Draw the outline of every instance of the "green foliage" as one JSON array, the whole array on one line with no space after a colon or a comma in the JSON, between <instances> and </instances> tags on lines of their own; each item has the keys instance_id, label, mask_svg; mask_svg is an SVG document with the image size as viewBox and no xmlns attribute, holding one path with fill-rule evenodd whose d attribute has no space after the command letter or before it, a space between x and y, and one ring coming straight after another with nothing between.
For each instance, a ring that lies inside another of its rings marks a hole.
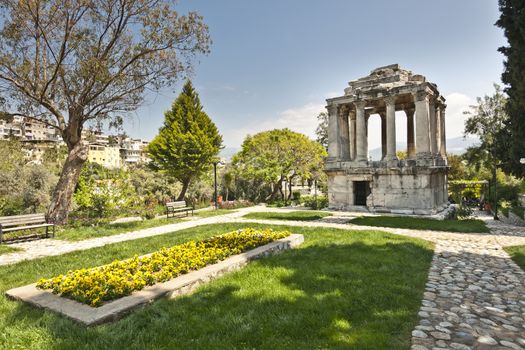
<instances>
[{"instance_id":1,"label":"green foliage","mask_svg":"<svg viewBox=\"0 0 525 350\"><path fill-rule=\"evenodd\" d=\"M24 150L21 143L14 139L12 140L0 140L0 216L5 215L14 215L27 213L44 212L49 204L52 190L57 181L57 175L49 168L53 166L53 162L49 162L42 164L35 164L26 161Z\"/></svg>"},{"instance_id":2,"label":"green foliage","mask_svg":"<svg viewBox=\"0 0 525 350\"><path fill-rule=\"evenodd\" d=\"M505 69L502 75L502 81L506 86L505 91L508 96L508 102L506 106L508 118L505 122L505 127L500 136L500 142L505 146L500 148L499 156L503 161L502 165L505 170L519 177L525 176L525 167L518 161L525 156L525 78L525 2L521 0L499 0L500 18L495 24L503 29L508 45L498 49L505 56L504 65Z\"/></svg>"},{"instance_id":3,"label":"green foliage","mask_svg":"<svg viewBox=\"0 0 525 350\"><path fill-rule=\"evenodd\" d=\"M317 199L314 195L310 195L308 196L304 196L301 198L301 202L303 203L305 207L308 207L314 209L322 209L328 207L328 197L324 195L317 195Z\"/></svg>"},{"instance_id":4,"label":"green foliage","mask_svg":"<svg viewBox=\"0 0 525 350\"><path fill-rule=\"evenodd\" d=\"M465 122L465 135L476 135L480 140L480 144L469 148L465 156L470 164L482 165L490 169L494 168L499 162L499 155L504 144L500 140L499 136L504 129L508 118L505 110L505 106L507 101L499 86L494 84L495 93L492 96L486 95L482 98L477 96L477 104L470 106L470 110L463 113L468 116Z\"/></svg>"},{"instance_id":5,"label":"green foliage","mask_svg":"<svg viewBox=\"0 0 525 350\"><path fill-rule=\"evenodd\" d=\"M148 151L152 160L151 165L154 169L166 171L170 175L182 183L183 187L177 200L183 200L189 184L210 169L212 162L216 160L222 144L222 137L219 133L217 127L203 110L197 93L188 79L181 94L177 97L170 110L165 113L165 121L158 134L148 146Z\"/></svg>"},{"instance_id":6,"label":"green foliage","mask_svg":"<svg viewBox=\"0 0 525 350\"><path fill-rule=\"evenodd\" d=\"M327 113L325 112L321 112L317 117L319 123L315 131L316 135L316 141L322 145L327 151L328 147L328 120L329 118Z\"/></svg>"},{"instance_id":7,"label":"green foliage","mask_svg":"<svg viewBox=\"0 0 525 350\"><path fill-rule=\"evenodd\" d=\"M276 199L284 181L290 184L296 179L308 180L321 177L323 166L323 160L326 155L326 151L321 144L311 140L304 135L287 129L275 129L259 133L253 136L248 136L243 142L241 151L234 156L232 164L236 172L237 177L241 179L251 187L248 198L254 201ZM265 194L267 198L261 197ZM293 193L289 193L290 198Z\"/></svg>"},{"instance_id":8,"label":"green foliage","mask_svg":"<svg viewBox=\"0 0 525 350\"><path fill-rule=\"evenodd\" d=\"M180 184L176 183L163 172L155 172L145 167L137 167L129 169L108 169L95 163L86 163L82 170L74 196L75 204L73 218L90 221L123 216L132 216L137 215L149 219L164 212L164 202L172 200L180 189Z\"/></svg>"}]
</instances>

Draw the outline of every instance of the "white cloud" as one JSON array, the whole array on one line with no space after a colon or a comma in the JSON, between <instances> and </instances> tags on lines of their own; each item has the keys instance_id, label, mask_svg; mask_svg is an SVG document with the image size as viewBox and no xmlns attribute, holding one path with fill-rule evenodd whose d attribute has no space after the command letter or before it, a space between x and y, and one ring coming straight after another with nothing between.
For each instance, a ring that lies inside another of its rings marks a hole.
<instances>
[{"instance_id":1,"label":"white cloud","mask_svg":"<svg viewBox=\"0 0 525 350\"><path fill-rule=\"evenodd\" d=\"M296 108L291 108L280 112L276 118L270 119L257 124L255 123L241 128L226 130L224 133L225 144L229 147L238 147L243 141L248 134L252 135L259 132L267 130L276 129L288 128L294 131L302 133L312 138L315 138L315 130L318 124L317 118L316 118L319 113L325 110L324 104L312 103L308 103L304 105Z\"/></svg>"},{"instance_id":2,"label":"white cloud","mask_svg":"<svg viewBox=\"0 0 525 350\"><path fill-rule=\"evenodd\" d=\"M451 93L445 97L447 106L446 111L446 134L447 138L451 138L461 136L463 135L465 121L467 117L462 112L469 110L469 106L476 103L475 99L463 94L459 93Z\"/></svg>"}]
</instances>

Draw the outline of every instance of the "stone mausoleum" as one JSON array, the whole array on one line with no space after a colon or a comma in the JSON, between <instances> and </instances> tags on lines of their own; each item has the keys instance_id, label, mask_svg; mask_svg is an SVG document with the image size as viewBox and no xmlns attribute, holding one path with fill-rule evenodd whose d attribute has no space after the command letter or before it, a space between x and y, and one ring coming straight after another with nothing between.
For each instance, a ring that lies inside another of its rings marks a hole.
<instances>
[{"instance_id":1,"label":"stone mausoleum","mask_svg":"<svg viewBox=\"0 0 525 350\"><path fill-rule=\"evenodd\" d=\"M442 211L448 206L447 195L447 168L445 126L445 100L440 94L435 83L427 82L426 77L401 68L397 63L375 69L367 76L350 82L343 96L327 99L327 108L329 116L328 131L328 156L325 166L325 170L328 176L328 189L329 205L330 209L349 210L367 210L373 212L404 214L433 215ZM368 118L377 113L381 119L382 158L378 161L371 161L368 152ZM396 155L396 120L400 118L406 118L406 159L400 160Z\"/></svg>"}]
</instances>

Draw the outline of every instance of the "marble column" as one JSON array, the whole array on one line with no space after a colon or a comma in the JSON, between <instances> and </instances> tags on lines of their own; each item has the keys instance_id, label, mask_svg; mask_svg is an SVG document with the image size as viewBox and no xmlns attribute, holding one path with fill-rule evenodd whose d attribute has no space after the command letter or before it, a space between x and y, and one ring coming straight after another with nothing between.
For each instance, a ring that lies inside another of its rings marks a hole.
<instances>
[{"instance_id":1,"label":"marble column","mask_svg":"<svg viewBox=\"0 0 525 350\"><path fill-rule=\"evenodd\" d=\"M379 114L381 118L381 149L382 151L381 160L385 160L385 158L387 154L387 132L386 113L384 112L380 112Z\"/></svg>"},{"instance_id":2,"label":"marble column","mask_svg":"<svg viewBox=\"0 0 525 350\"><path fill-rule=\"evenodd\" d=\"M411 107L410 108L406 108L404 109L407 119L407 159L415 159L416 151L415 153L414 124L414 115L415 109Z\"/></svg>"},{"instance_id":3,"label":"marble column","mask_svg":"<svg viewBox=\"0 0 525 350\"><path fill-rule=\"evenodd\" d=\"M387 128L386 126L387 138L387 150L386 159L389 161L393 160L397 160L396 149L396 138L395 115L395 97L388 97L384 99L386 106L386 122Z\"/></svg>"},{"instance_id":4,"label":"marble column","mask_svg":"<svg viewBox=\"0 0 525 350\"><path fill-rule=\"evenodd\" d=\"M436 106L434 98L430 96L429 101L429 123L430 145L430 151L433 157L438 153L438 137L437 132L438 126L436 118L437 117L436 112Z\"/></svg>"},{"instance_id":5,"label":"marble column","mask_svg":"<svg viewBox=\"0 0 525 350\"><path fill-rule=\"evenodd\" d=\"M339 143L338 120L338 106L333 104L326 107L328 111L328 160L332 160L332 161L337 159L339 155Z\"/></svg>"},{"instance_id":6,"label":"marble column","mask_svg":"<svg viewBox=\"0 0 525 350\"><path fill-rule=\"evenodd\" d=\"M339 158L344 161L350 160L350 150L349 127L349 120L348 118L349 108L346 104L339 107L338 119L339 143L340 141L339 147L340 151L339 154Z\"/></svg>"},{"instance_id":7,"label":"marble column","mask_svg":"<svg viewBox=\"0 0 525 350\"><path fill-rule=\"evenodd\" d=\"M350 147L349 145L350 153L350 160L355 160L356 148L356 116L355 111L351 111L350 110L348 120L349 118L349 129Z\"/></svg>"},{"instance_id":8,"label":"marble column","mask_svg":"<svg viewBox=\"0 0 525 350\"><path fill-rule=\"evenodd\" d=\"M442 158L446 160L447 155L446 150L446 139L445 118L445 114L446 104L445 106L444 104L440 106L440 116L439 120L440 124L440 141L439 139L440 145L440 153Z\"/></svg>"},{"instance_id":9,"label":"marble column","mask_svg":"<svg viewBox=\"0 0 525 350\"><path fill-rule=\"evenodd\" d=\"M356 109L356 161L366 162L368 150L367 133L365 111L366 102L362 101L354 102Z\"/></svg>"},{"instance_id":10,"label":"marble column","mask_svg":"<svg viewBox=\"0 0 525 350\"><path fill-rule=\"evenodd\" d=\"M419 159L425 159L430 157L430 147L429 124L429 96L427 92L423 91L418 92L413 94L414 98L415 107L416 141L416 157Z\"/></svg>"}]
</instances>

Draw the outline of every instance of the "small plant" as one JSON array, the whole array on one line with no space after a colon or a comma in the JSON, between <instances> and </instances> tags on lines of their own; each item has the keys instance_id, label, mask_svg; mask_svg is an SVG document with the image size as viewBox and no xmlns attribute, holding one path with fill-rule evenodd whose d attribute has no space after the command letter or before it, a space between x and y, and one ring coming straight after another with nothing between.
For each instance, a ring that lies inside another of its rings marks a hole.
<instances>
[{"instance_id":1,"label":"small plant","mask_svg":"<svg viewBox=\"0 0 525 350\"><path fill-rule=\"evenodd\" d=\"M303 196L302 198L302 202L303 202L305 207L308 207L314 209L322 209L328 207L328 200L327 196L322 195L318 195L316 199L316 196Z\"/></svg>"},{"instance_id":2,"label":"small plant","mask_svg":"<svg viewBox=\"0 0 525 350\"><path fill-rule=\"evenodd\" d=\"M470 206L461 204L456 207L456 215L457 219L464 220L462 219L467 219L471 217L473 212L472 208Z\"/></svg>"}]
</instances>

